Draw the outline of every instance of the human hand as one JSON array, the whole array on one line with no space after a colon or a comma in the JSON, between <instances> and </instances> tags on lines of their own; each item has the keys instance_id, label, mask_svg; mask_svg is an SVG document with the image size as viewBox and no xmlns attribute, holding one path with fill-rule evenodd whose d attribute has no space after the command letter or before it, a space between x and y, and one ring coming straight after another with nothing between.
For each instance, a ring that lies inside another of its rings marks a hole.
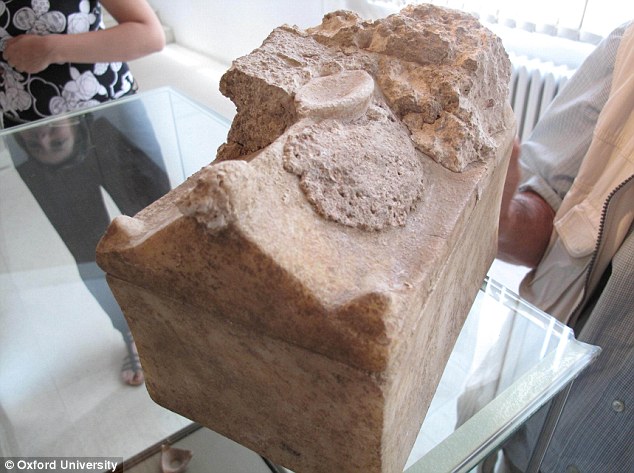
<instances>
[{"instance_id":1,"label":"human hand","mask_svg":"<svg viewBox=\"0 0 634 473\"><path fill-rule=\"evenodd\" d=\"M533 268L538 264L547 248L553 228L554 211L546 201L538 194L532 191L517 192L521 171L519 162L520 152L520 142L516 138L512 150L503 191L500 213L497 257L504 261Z\"/></svg>"},{"instance_id":2,"label":"human hand","mask_svg":"<svg viewBox=\"0 0 634 473\"><path fill-rule=\"evenodd\" d=\"M3 56L6 62L17 71L27 73L37 73L47 68L52 62L52 55L51 36L42 36L29 34L25 34L11 38L6 41Z\"/></svg>"}]
</instances>

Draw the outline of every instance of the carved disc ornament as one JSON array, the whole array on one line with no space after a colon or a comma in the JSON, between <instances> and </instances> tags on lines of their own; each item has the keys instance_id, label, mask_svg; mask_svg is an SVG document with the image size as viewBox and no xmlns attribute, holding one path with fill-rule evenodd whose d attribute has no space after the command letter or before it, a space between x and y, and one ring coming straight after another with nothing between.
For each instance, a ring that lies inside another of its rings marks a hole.
<instances>
[{"instance_id":1,"label":"carved disc ornament","mask_svg":"<svg viewBox=\"0 0 634 473\"><path fill-rule=\"evenodd\" d=\"M309 124L298 133L290 133L284 148L284 168L300 177L302 191L320 215L343 224L367 230L380 230L386 227L404 225L408 214L422 194L423 174L420 155L416 152L406 128L400 124L385 105L374 101L374 81L366 71L347 71L312 80L296 94L297 107L308 122L316 118L317 122Z\"/></svg>"}]
</instances>

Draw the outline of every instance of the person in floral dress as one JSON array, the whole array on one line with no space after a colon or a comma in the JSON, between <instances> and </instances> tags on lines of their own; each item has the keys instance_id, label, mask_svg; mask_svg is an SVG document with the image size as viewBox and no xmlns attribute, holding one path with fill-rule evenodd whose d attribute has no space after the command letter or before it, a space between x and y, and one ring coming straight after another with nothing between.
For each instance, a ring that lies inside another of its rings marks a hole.
<instances>
[{"instance_id":1,"label":"person in floral dress","mask_svg":"<svg viewBox=\"0 0 634 473\"><path fill-rule=\"evenodd\" d=\"M146 0L0 0L0 106L5 127L12 126L109 101L134 92L137 87L126 62L160 50L164 45L164 34L159 21ZM119 22L113 28L103 29L102 6Z\"/></svg>"}]
</instances>

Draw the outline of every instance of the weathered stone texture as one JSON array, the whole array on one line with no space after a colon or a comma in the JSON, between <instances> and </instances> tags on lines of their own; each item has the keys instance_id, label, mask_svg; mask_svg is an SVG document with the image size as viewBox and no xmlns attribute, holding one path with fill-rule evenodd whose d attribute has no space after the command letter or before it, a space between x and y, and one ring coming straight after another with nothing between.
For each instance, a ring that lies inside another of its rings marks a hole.
<instances>
[{"instance_id":1,"label":"weathered stone texture","mask_svg":"<svg viewBox=\"0 0 634 473\"><path fill-rule=\"evenodd\" d=\"M510 64L498 40L468 15L437 7L417 6L378 22L364 22L348 11L328 14L321 25L305 32L288 26L275 29L259 49L236 61L222 79L221 90L235 101L238 112L218 160L133 218L117 217L98 247L98 259L135 335L151 395L158 403L207 426L300 473L335 472L401 472L454 343L481 282L495 254L499 200L514 134L514 119L506 100Z\"/></svg>"},{"instance_id":2,"label":"weathered stone texture","mask_svg":"<svg viewBox=\"0 0 634 473\"><path fill-rule=\"evenodd\" d=\"M380 230L389 226L403 226L408 215L423 194L424 173L420 157L413 145L406 130L383 103L371 100L374 94L374 81L364 70L345 73L338 73L312 81L297 92L296 100L298 107L311 120L316 114L320 119L297 132L292 129L288 131L283 153L284 169L300 177L300 187L319 214L339 223L368 230ZM353 84L362 89L368 82L371 86L366 88L367 100L359 106L350 96L358 95ZM317 108L306 103L305 89L312 88L317 81L319 92L312 92L310 99L325 106ZM338 93L342 81L345 86L349 94ZM341 118L334 112L341 109Z\"/></svg>"},{"instance_id":3,"label":"weathered stone texture","mask_svg":"<svg viewBox=\"0 0 634 473\"><path fill-rule=\"evenodd\" d=\"M472 162L490 157L497 147L492 137L505 129L505 109L508 92L508 81L500 79L510 74L510 64L500 40L482 27L475 18L457 11L426 5L406 7L401 13L380 21L365 22L352 12L335 12L326 16L320 26L304 31L286 26L274 30L260 48L249 55L236 61L221 82L221 91L235 101L238 113L225 148L220 154L220 159L244 156L266 146L296 120L296 109L293 105L293 98L300 88L313 79L345 70L365 70L373 76L391 109L407 126L418 149L451 170L461 171Z\"/></svg>"}]
</instances>

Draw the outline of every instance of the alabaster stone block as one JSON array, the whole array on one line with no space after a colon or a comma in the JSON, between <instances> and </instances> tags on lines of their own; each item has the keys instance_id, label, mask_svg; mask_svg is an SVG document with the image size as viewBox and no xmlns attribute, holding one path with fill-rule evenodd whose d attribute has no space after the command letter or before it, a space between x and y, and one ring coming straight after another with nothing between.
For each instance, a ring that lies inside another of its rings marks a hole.
<instances>
[{"instance_id":1,"label":"alabaster stone block","mask_svg":"<svg viewBox=\"0 0 634 473\"><path fill-rule=\"evenodd\" d=\"M136 339L150 394L157 403L202 424L299 473L324 472L401 472L460 329L495 253L499 202L514 134L514 120L507 101L510 64L499 40L469 15L437 7L417 6L377 22L365 22L349 11L328 14L321 25L306 31L286 26L274 30L259 49L236 61L222 79L221 90L236 103L237 115L217 160L136 216L116 218L98 247L98 258Z\"/></svg>"}]
</instances>

